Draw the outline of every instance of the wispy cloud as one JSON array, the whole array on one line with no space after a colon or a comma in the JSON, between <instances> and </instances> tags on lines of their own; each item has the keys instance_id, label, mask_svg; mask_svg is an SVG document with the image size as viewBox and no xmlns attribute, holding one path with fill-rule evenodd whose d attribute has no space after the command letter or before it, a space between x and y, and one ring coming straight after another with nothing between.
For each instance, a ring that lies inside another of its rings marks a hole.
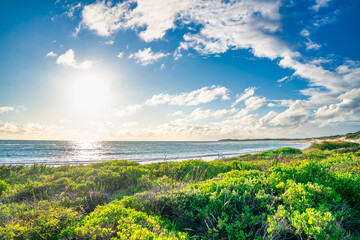
<instances>
[{"instance_id":1,"label":"wispy cloud","mask_svg":"<svg viewBox=\"0 0 360 240\"><path fill-rule=\"evenodd\" d=\"M245 89L243 93L239 96L238 97L234 103L233 102L232 107L239 103L240 102L254 95L255 91L256 88L254 87L250 87L246 89Z\"/></svg>"},{"instance_id":2,"label":"wispy cloud","mask_svg":"<svg viewBox=\"0 0 360 240\"><path fill-rule=\"evenodd\" d=\"M113 45L114 44L114 40L107 40L109 41L105 41L104 44L107 45Z\"/></svg>"},{"instance_id":3,"label":"wispy cloud","mask_svg":"<svg viewBox=\"0 0 360 240\"><path fill-rule=\"evenodd\" d=\"M301 36L305 37L309 37L310 35L310 34L309 30L305 29L303 29L300 33Z\"/></svg>"},{"instance_id":4,"label":"wispy cloud","mask_svg":"<svg viewBox=\"0 0 360 240\"><path fill-rule=\"evenodd\" d=\"M229 109L222 109L214 111L213 111L209 109L203 110L200 108L196 108L190 115L190 117L195 120L205 119L210 117L219 118L231 113L235 113L236 111L236 109L235 108Z\"/></svg>"},{"instance_id":5,"label":"wispy cloud","mask_svg":"<svg viewBox=\"0 0 360 240\"><path fill-rule=\"evenodd\" d=\"M305 42L306 48L308 50L317 50L321 48L321 45L315 43L309 39L307 40L309 41Z\"/></svg>"},{"instance_id":6,"label":"wispy cloud","mask_svg":"<svg viewBox=\"0 0 360 240\"><path fill-rule=\"evenodd\" d=\"M178 105L182 106L183 105L193 106L198 105L202 103L208 103L217 99L220 98L223 100L229 100L228 93L228 89L224 87L216 86L212 86L210 87L204 87L200 89L195 90L191 92L187 92L174 95L170 95L166 93L162 93L154 95L149 99L146 102L147 105L159 105L163 104Z\"/></svg>"},{"instance_id":7,"label":"wispy cloud","mask_svg":"<svg viewBox=\"0 0 360 240\"><path fill-rule=\"evenodd\" d=\"M139 104L133 104L135 105L131 105L115 110L115 115L119 117L129 116L134 114L139 111L143 108L143 105Z\"/></svg>"},{"instance_id":8,"label":"wispy cloud","mask_svg":"<svg viewBox=\"0 0 360 240\"><path fill-rule=\"evenodd\" d=\"M146 48L135 53L130 54L128 58L137 60L137 63L141 63L144 66L151 64L152 64L158 60L165 57L169 55L169 53L158 52L156 53L151 50L151 47L147 48Z\"/></svg>"},{"instance_id":9,"label":"wispy cloud","mask_svg":"<svg viewBox=\"0 0 360 240\"><path fill-rule=\"evenodd\" d=\"M315 5L312 6L312 9L316 10L314 11L319 11L320 8L328 7L329 2L331 2L331 0L316 0Z\"/></svg>"},{"instance_id":10,"label":"wispy cloud","mask_svg":"<svg viewBox=\"0 0 360 240\"><path fill-rule=\"evenodd\" d=\"M122 59L124 55L124 53L123 52L119 52L117 55L118 58Z\"/></svg>"},{"instance_id":11,"label":"wispy cloud","mask_svg":"<svg viewBox=\"0 0 360 240\"><path fill-rule=\"evenodd\" d=\"M72 18L75 12L82 7L82 4L79 2L80 3L70 6L68 11L66 12L65 13L66 16L70 18Z\"/></svg>"},{"instance_id":12,"label":"wispy cloud","mask_svg":"<svg viewBox=\"0 0 360 240\"><path fill-rule=\"evenodd\" d=\"M49 57L55 57L58 55L52 51L48 53L44 56Z\"/></svg>"},{"instance_id":13,"label":"wispy cloud","mask_svg":"<svg viewBox=\"0 0 360 240\"><path fill-rule=\"evenodd\" d=\"M286 81L289 77L290 76L286 76L282 78L276 81L279 83Z\"/></svg>"}]
</instances>

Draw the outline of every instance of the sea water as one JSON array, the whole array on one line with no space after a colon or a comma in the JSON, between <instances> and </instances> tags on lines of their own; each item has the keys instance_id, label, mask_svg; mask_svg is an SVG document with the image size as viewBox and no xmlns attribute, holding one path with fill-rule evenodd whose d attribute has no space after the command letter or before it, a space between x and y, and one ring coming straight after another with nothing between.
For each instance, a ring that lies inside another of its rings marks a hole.
<instances>
[{"instance_id":1,"label":"sea water","mask_svg":"<svg viewBox=\"0 0 360 240\"><path fill-rule=\"evenodd\" d=\"M223 141L214 141L188 142L180 141L176 142L160 141L36 141L14 140L0 140L0 164L30 165L35 164L43 164L56 166L63 165L68 165L87 164L104 161L115 160L129 160L144 163L149 163L163 161L179 161L189 159L198 159L209 160L240 155L250 153L255 153L267 150L276 149L284 147L292 147L300 149L308 147L311 143L298 141L235 141L231 142Z\"/></svg>"}]
</instances>

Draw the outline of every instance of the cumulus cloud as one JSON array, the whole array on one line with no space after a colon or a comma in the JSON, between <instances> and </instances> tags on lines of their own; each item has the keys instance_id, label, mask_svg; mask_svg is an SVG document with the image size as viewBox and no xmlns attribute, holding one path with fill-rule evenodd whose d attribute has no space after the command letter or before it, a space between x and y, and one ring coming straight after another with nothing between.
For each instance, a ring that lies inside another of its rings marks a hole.
<instances>
[{"instance_id":1,"label":"cumulus cloud","mask_svg":"<svg viewBox=\"0 0 360 240\"><path fill-rule=\"evenodd\" d=\"M279 18L280 20L279 8L282 1L240 1L225 2L215 0L207 2L201 1L189 11L189 17L198 24L203 26L199 33L191 34L185 34L184 39L187 47L191 47L203 54L208 54L223 53L230 49L250 49L255 56L260 57L267 57L271 59L279 57L282 53L287 51L286 45L276 38L266 33L278 31L280 26Z\"/></svg>"},{"instance_id":2,"label":"cumulus cloud","mask_svg":"<svg viewBox=\"0 0 360 240\"><path fill-rule=\"evenodd\" d=\"M145 28L145 30L140 31L139 36L145 41L151 41L157 39L161 39L165 34L167 30L175 27L174 22L177 18L179 12L183 10L187 9L190 1L178 0L170 0L166 1L158 0L137 0L135 5L135 1L126 1L112 6L111 2L98 2L85 6L82 12L82 20L81 24L87 28L94 31L100 36L107 37L119 30L132 28L141 29Z\"/></svg>"},{"instance_id":3,"label":"cumulus cloud","mask_svg":"<svg viewBox=\"0 0 360 240\"><path fill-rule=\"evenodd\" d=\"M249 110L256 110L260 108L261 107L266 104L266 99L264 96L263 98L259 97L255 96L257 97L251 97L246 99L245 102L246 108Z\"/></svg>"},{"instance_id":4,"label":"cumulus cloud","mask_svg":"<svg viewBox=\"0 0 360 240\"><path fill-rule=\"evenodd\" d=\"M120 117L129 116L134 114L140 110L142 109L143 105L139 104L133 104L135 105L131 105L115 110L115 115Z\"/></svg>"},{"instance_id":5,"label":"cumulus cloud","mask_svg":"<svg viewBox=\"0 0 360 240\"><path fill-rule=\"evenodd\" d=\"M68 66L81 69L87 69L91 67L92 65L92 61L88 60L84 60L83 62L79 63L75 60L75 54L73 50L71 49L70 49L61 55L57 58L56 63L61 65Z\"/></svg>"},{"instance_id":6,"label":"cumulus cloud","mask_svg":"<svg viewBox=\"0 0 360 240\"><path fill-rule=\"evenodd\" d=\"M127 22L127 26L138 27L145 27L145 30L141 31L138 35L145 41L150 41L163 38L167 30L174 28L176 27L174 23L177 18L179 13L187 9L192 2L188 0L169 0L165 1L161 0L137 0L137 5L135 9L130 13L129 21Z\"/></svg>"},{"instance_id":7,"label":"cumulus cloud","mask_svg":"<svg viewBox=\"0 0 360 240\"><path fill-rule=\"evenodd\" d=\"M224 87L216 86L212 86L210 87L204 87L200 89L195 90L191 92L187 92L174 95L171 95L167 93L162 93L154 95L149 99L146 102L147 105L158 105L163 104L178 105L183 106L181 105L193 106L198 105L202 103L208 103L217 99L220 98L223 100L229 100L228 93L228 89Z\"/></svg>"},{"instance_id":8,"label":"cumulus cloud","mask_svg":"<svg viewBox=\"0 0 360 240\"><path fill-rule=\"evenodd\" d=\"M0 114L1 114L13 111L15 110L14 107L10 106L2 106L4 107L0 107Z\"/></svg>"},{"instance_id":9,"label":"cumulus cloud","mask_svg":"<svg viewBox=\"0 0 360 240\"><path fill-rule=\"evenodd\" d=\"M270 121L271 124L277 126L293 126L301 124L305 121L308 115L309 111L308 105L306 101L300 100L298 100L291 104L289 108L277 115L275 118Z\"/></svg>"},{"instance_id":10,"label":"cumulus cloud","mask_svg":"<svg viewBox=\"0 0 360 240\"><path fill-rule=\"evenodd\" d=\"M130 54L129 57L131 59L136 59L137 61L137 63L141 63L144 66L151 64L152 64L158 60L170 54L166 53L161 53L163 52L154 53L151 49L151 47L147 48L146 48L135 53Z\"/></svg>"},{"instance_id":11,"label":"cumulus cloud","mask_svg":"<svg viewBox=\"0 0 360 240\"><path fill-rule=\"evenodd\" d=\"M82 13L82 20L79 26L83 26L91 30L96 32L99 36L107 37L125 26L121 19L126 19L128 16L127 12L129 7L131 6L131 2L127 2L119 3L112 7L110 2L105 3L104 1L102 2L96 2L92 4L84 6Z\"/></svg>"},{"instance_id":12,"label":"cumulus cloud","mask_svg":"<svg viewBox=\"0 0 360 240\"><path fill-rule=\"evenodd\" d=\"M18 127L18 125L12 123L4 122L0 120L0 133L7 134L15 134L24 132Z\"/></svg>"}]
</instances>

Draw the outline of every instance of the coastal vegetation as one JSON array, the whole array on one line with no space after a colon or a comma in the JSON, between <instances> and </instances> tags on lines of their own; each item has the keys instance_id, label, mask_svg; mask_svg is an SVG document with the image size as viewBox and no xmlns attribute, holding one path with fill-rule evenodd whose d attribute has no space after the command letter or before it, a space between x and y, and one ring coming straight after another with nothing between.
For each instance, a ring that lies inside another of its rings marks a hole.
<instances>
[{"instance_id":1,"label":"coastal vegetation","mask_svg":"<svg viewBox=\"0 0 360 240\"><path fill-rule=\"evenodd\" d=\"M0 239L250 239L360 239L360 144L338 141L323 141L303 150L286 148L207 162L200 160L190 160L179 162L163 162L144 165L134 162L118 160L77 166L48 167L43 165L26 166L0 166Z\"/></svg>"}]
</instances>

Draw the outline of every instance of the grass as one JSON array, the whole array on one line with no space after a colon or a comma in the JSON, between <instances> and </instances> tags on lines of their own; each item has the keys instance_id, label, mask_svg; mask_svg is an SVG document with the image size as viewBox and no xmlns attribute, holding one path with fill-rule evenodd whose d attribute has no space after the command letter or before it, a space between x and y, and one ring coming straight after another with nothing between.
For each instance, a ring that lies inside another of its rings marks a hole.
<instances>
[{"instance_id":1,"label":"grass","mask_svg":"<svg viewBox=\"0 0 360 240\"><path fill-rule=\"evenodd\" d=\"M0 166L0 239L249 239L360 239L360 149L359 144L333 141L313 145L303 151L292 148L285 148L208 162L197 160L191 160L180 162L166 162L143 165L133 162L116 160L83 166L48 167L43 165L35 165L30 167L18 166Z\"/></svg>"}]
</instances>

